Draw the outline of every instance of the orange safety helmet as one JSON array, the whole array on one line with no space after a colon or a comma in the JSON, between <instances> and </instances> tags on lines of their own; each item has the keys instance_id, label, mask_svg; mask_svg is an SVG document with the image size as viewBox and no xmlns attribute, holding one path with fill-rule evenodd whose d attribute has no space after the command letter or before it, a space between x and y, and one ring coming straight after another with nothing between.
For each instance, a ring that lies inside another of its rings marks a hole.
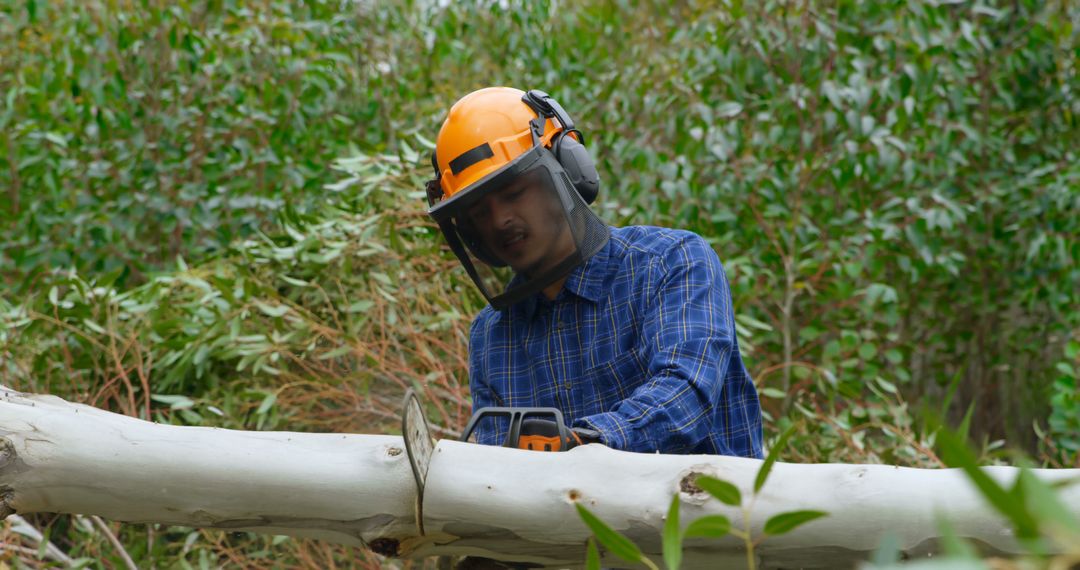
<instances>
[{"instance_id":1,"label":"orange safety helmet","mask_svg":"<svg viewBox=\"0 0 1080 570\"><path fill-rule=\"evenodd\" d=\"M526 92L511 87L489 87L472 92L458 100L452 107L438 134L432 160L437 188L428 188L430 206L471 188L478 182L508 166L512 161L539 144L550 149L566 171L572 183L587 203L593 203L598 192L599 176L592 160L582 143L583 137L561 105L543 91L533 90ZM543 125L538 124L540 117L544 118Z\"/></svg>"},{"instance_id":2,"label":"orange safety helmet","mask_svg":"<svg viewBox=\"0 0 1080 570\"><path fill-rule=\"evenodd\" d=\"M501 310L535 293L570 272L602 248L609 239L609 228L587 208L597 195L600 181L597 170L582 142L583 137L561 105L544 92L536 90L526 92L508 87L491 87L472 92L454 103L436 138L436 148L431 157L436 176L426 184L430 216L437 222L451 249L492 306ZM523 204L497 228L482 217L480 205L492 201L513 200Z\"/></svg>"},{"instance_id":3,"label":"orange safety helmet","mask_svg":"<svg viewBox=\"0 0 1080 570\"><path fill-rule=\"evenodd\" d=\"M435 164L444 198L449 198L489 174L499 169L533 147L529 123L538 116L522 99L524 92L508 87L490 87L467 94L452 106L436 140ZM550 147L551 139L563 129L547 118L542 145Z\"/></svg>"}]
</instances>

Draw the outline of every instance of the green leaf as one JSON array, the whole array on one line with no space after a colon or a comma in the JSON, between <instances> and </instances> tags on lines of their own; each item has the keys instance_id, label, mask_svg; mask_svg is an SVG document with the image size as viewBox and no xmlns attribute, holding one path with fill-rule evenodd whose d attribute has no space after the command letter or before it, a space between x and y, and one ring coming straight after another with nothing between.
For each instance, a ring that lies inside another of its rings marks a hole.
<instances>
[{"instance_id":1,"label":"green leaf","mask_svg":"<svg viewBox=\"0 0 1080 570\"><path fill-rule=\"evenodd\" d=\"M901 561L901 541L898 535L892 531L887 531L880 541L878 547L872 555L870 562L876 566L881 566L895 564Z\"/></svg>"},{"instance_id":2,"label":"green leaf","mask_svg":"<svg viewBox=\"0 0 1080 570\"><path fill-rule=\"evenodd\" d=\"M724 118L733 117L738 114L743 110L743 106L739 103L730 101L722 103L717 107L716 112L717 115Z\"/></svg>"},{"instance_id":3,"label":"green leaf","mask_svg":"<svg viewBox=\"0 0 1080 570\"><path fill-rule=\"evenodd\" d=\"M370 272L369 276L373 278L380 283L384 285L389 287L393 287L393 283L391 279L385 273L377 272Z\"/></svg>"},{"instance_id":4,"label":"green leaf","mask_svg":"<svg viewBox=\"0 0 1080 570\"><path fill-rule=\"evenodd\" d=\"M364 313L374 306L374 302L370 300L361 300L351 305L347 308L346 312L351 313L358 313L356 312Z\"/></svg>"},{"instance_id":5,"label":"green leaf","mask_svg":"<svg viewBox=\"0 0 1080 570\"><path fill-rule=\"evenodd\" d=\"M280 305L274 306L256 300L255 304L261 312L271 317L280 317L286 314L289 310L289 306L285 305Z\"/></svg>"},{"instance_id":6,"label":"green leaf","mask_svg":"<svg viewBox=\"0 0 1080 570\"><path fill-rule=\"evenodd\" d=\"M887 392L894 394L898 394L898 390L894 384L890 382L879 376L874 378L877 385Z\"/></svg>"},{"instance_id":7,"label":"green leaf","mask_svg":"<svg viewBox=\"0 0 1080 570\"><path fill-rule=\"evenodd\" d=\"M625 536L611 528L580 504L574 504L581 518L593 533L598 541L611 553L628 562L641 562L642 554L639 548Z\"/></svg>"},{"instance_id":8,"label":"green leaf","mask_svg":"<svg viewBox=\"0 0 1080 570\"><path fill-rule=\"evenodd\" d=\"M1062 534L1071 534L1080 538L1080 521L1069 509L1065 508L1062 499L1057 494L1052 487L1035 476L1030 470L1022 468L1015 484L1023 487L1027 503L1030 507L1032 512L1039 520L1059 528Z\"/></svg>"},{"instance_id":9,"label":"green leaf","mask_svg":"<svg viewBox=\"0 0 1080 570\"><path fill-rule=\"evenodd\" d=\"M774 516L767 520L764 527L765 534L772 535L780 535L789 532L802 525L819 518L827 516L825 512L813 510L802 510L783 513Z\"/></svg>"},{"instance_id":10,"label":"green leaf","mask_svg":"<svg viewBox=\"0 0 1080 570\"><path fill-rule=\"evenodd\" d=\"M961 422L956 432L958 437L962 440L966 440L968 436L975 407L975 403L973 400L969 405Z\"/></svg>"},{"instance_id":11,"label":"green leaf","mask_svg":"<svg viewBox=\"0 0 1080 570\"><path fill-rule=\"evenodd\" d=\"M1019 538L1034 538L1038 536L1038 523L1027 511L1021 499L1015 495L1008 492L979 468L975 456L960 437L950 430L942 428L936 435L936 442L941 459L950 467L958 467L964 471L991 505L1012 522ZM1016 489L1023 490L1022 486Z\"/></svg>"},{"instance_id":12,"label":"green leaf","mask_svg":"<svg viewBox=\"0 0 1080 570\"><path fill-rule=\"evenodd\" d=\"M38 545L37 558L40 560L44 560L47 552L48 547L51 543L51 538L52 526L47 526L43 532L43 538Z\"/></svg>"},{"instance_id":13,"label":"green leaf","mask_svg":"<svg viewBox=\"0 0 1080 570\"><path fill-rule=\"evenodd\" d=\"M663 557L665 564L669 570L677 570L681 564L682 552L682 540L679 516L679 495L676 493L673 497L667 515L663 531Z\"/></svg>"},{"instance_id":14,"label":"green leaf","mask_svg":"<svg viewBox=\"0 0 1080 570\"><path fill-rule=\"evenodd\" d=\"M979 560L978 552L972 544L957 535L956 531L946 517L939 513L937 516L937 524L941 538L940 539L944 553L949 557L954 559L973 560Z\"/></svg>"},{"instance_id":15,"label":"green leaf","mask_svg":"<svg viewBox=\"0 0 1080 570\"><path fill-rule=\"evenodd\" d=\"M694 482L700 487L711 495L725 504L733 506L740 506L742 502L741 494L738 488L733 484L722 480L707 476L699 476Z\"/></svg>"},{"instance_id":16,"label":"green leaf","mask_svg":"<svg viewBox=\"0 0 1080 570\"><path fill-rule=\"evenodd\" d=\"M51 132L47 132L44 134L44 138L53 143L63 148L67 149L67 140L63 136L56 133Z\"/></svg>"},{"instance_id":17,"label":"green leaf","mask_svg":"<svg viewBox=\"0 0 1080 570\"><path fill-rule=\"evenodd\" d=\"M685 530L684 537L695 537L718 538L727 535L731 529L731 524L729 519L722 515L708 515L692 522Z\"/></svg>"},{"instance_id":18,"label":"green leaf","mask_svg":"<svg viewBox=\"0 0 1080 570\"><path fill-rule=\"evenodd\" d=\"M277 394L275 393L271 393L266 395L256 411L256 414L259 415L266 414L276 402Z\"/></svg>"},{"instance_id":19,"label":"green leaf","mask_svg":"<svg viewBox=\"0 0 1080 570\"><path fill-rule=\"evenodd\" d=\"M754 487L754 493L757 494L764 485L773 466L777 460L781 451L785 446L788 440L794 433L796 426L792 425L780 436L777 442L773 445L768 454L756 477Z\"/></svg>"},{"instance_id":20,"label":"green leaf","mask_svg":"<svg viewBox=\"0 0 1080 570\"><path fill-rule=\"evenodd\" d=\"M762 396L775 399L783 399L788 395L783 391L775 388L767 387L759 390L759 394Z\"/></svg>"},{"instance_id":21,"label":"green leaf","mask_svg":"<svg viewBox=\"0 0 1080 570\"><path fill-rule=\"evenodd\" d=\"M180 395L171 395L153 394L149 397L154 401L169 405L171 410L176 410L187 409L193 407L195 403L188 397Z\"/></svg>"},{"instance_id":22,"label":"green leaf","mask_svg":"<svg viewBox=\"0 0 1080 570\"><path fill-rule=\"evenodd\" d=\"M285 281L285 282L298 287L306 287L311 286L309 282L299 279L293 278L287 275L283 274L279 276L281 280Z\"/></svg>"},{"instance_id":23,"label":"green leaf","mask_svg":"<svg viewBox=\"0 0 1080 570\"><path fill-rule=\"evenodd\" d=\"M595 540L591 536L587 542L586 570L601 570L600 559Z\"/></svg>"},{"instance_id":24,"label":"green leaf","mask_svg":"<svg viewBox=\"0 0 1080 570\"><path fill-rule=\"evenodd\" d=\"M96 333L101 334L107 334L106 329L94 322L88 319L83 319L83 324L89 329Z\"/></svg>"},{"instance_id":25,"label":"green leaf","mask_svg":"<svg viewBox=\"0 0 1080 570\"><path fill-rule=\"evenodd\" d=\"M326 360L340 357L350 353L354 350L353 346L344 345L316 356L316 360Z\"/></svg>"}]
</instances>

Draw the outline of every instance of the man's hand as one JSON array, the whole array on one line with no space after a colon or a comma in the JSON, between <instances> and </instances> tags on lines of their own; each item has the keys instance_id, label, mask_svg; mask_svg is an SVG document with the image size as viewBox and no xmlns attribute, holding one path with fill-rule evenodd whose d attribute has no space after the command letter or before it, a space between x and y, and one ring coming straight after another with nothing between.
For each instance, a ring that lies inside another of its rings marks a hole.
<instances>
[{"instance_id":1,"label":"man's hand","mask_svg":"<svg viewBox=\"0 0 1080 570\"><path fill-rule=\"evenodd\" d=\"M558 424L554 421L542 419L528 419L522 422L521 432L517 444L517 448L540 451L564 451L580 445L601 442L600 434L595 430L584 428L574 428L570 430L569 438L565 438L560 434Z\"/></svg>"},{"instance_id":2,"label":"man's hand","mask_svg":"<svg viewBox=\"0 0 1080 570\"><path fill-rule=\"evenodd\" d=\"M575 438L577 438L579 445L585 445L593 443L602 443L601 435L599 431L588 428L582 428L572 428L572 432Z\"/></svg>"}]
</instances>

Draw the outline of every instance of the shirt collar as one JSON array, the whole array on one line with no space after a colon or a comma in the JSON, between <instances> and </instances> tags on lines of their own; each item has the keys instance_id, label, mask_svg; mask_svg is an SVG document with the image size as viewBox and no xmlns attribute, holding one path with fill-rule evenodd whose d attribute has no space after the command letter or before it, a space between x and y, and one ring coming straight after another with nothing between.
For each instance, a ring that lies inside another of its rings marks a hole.
<instances>
[{"instance_id":1,"label":"shirt collar","mask_svg":"<svg viewBox=\"0 0 1080 570\"><path fill-rule=\"evenodd\" d=\"M558 296L552 301L547 300L541 292L523 300L513 307L526 321L530 321L536 316L541 305L555 303L565 298L569 293L593 303L598 303L602 295L603 280L606 273L602 268L606 268L609 262L611 245L610 239L599 251L571 272Z\"/></svg>"}]
</instances>

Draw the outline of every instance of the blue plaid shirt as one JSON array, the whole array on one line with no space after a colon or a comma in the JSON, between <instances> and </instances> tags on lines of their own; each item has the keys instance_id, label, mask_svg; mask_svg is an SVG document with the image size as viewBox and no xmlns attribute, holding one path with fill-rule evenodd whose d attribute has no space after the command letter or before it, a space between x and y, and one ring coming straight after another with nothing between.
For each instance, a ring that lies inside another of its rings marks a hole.
<instances>
[{"instance_id":1,"label":"blue plaid shirt","mask_svg":"<svg viewBox=\"0 0 1080 570\"><path fill-rule=\"evenodd\" d=\"M611 239L603 249L571 273L559 295L552 301L539 294L500 312L488 306L477 315L470 330L470 383L474 410L490 406L559 408L570 426L595 428L608 447L629 451L762 457L761 415L757 393L739 353L731 298L726 278L717 255L701 237L691 232L651 227L612 228ZM477 442L498 445L506 439L507 421L485 420L476 429Z\"/></svg>"}]
</instances>

